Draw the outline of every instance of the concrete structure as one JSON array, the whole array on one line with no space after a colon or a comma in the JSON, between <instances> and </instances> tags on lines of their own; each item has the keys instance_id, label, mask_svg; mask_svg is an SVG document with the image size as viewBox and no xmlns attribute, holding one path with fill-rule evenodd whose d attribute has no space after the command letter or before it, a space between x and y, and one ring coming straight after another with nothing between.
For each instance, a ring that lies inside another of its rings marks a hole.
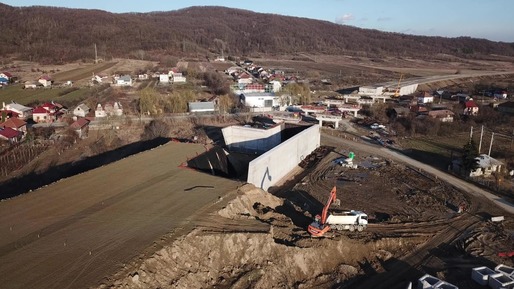
<instances>
[{"instance_id":1,"label":"concrete structure","mask_svg":"<svg viewBox=\"0 0 514 289\"><path fill-rule=\"evenodd\" d=\"M488 283L489 287L493 289L509 288L513 288L514 286L514 280L510 277L506 275L503 273L498 273L490 275L489 274Z\"/></svg>"},{"instance_id":2,"label":"concrete structure","mask_svg":"<svg viewBox=\"0 0 514 289\"><path fill-rule=\"evenodd\" d=\"M489 275L495 274L496 272L491 269L487 267L483 266L484 267L477 267L472 269L471 278L476 282L481 285L486 286L488 283Z\"/></svg>"},{"instance_id":3,"label":"concrete structure","mask_svg":"<svg viewBox=\"0 0 514 289\"><path fill-rule=\"evenodd\" d=\"M511 276L509 277L514 278L514 268L503 264L501 264L495 267L495 271L499 273L504 273L506 275Z\"/></svg>"},{"instance_id":4,"label":"concrete structure","mask_svg":"<svg viewBox=\"0 0 514 289\"><path fill-rule=\"evenodd\" d=\"M250 162L248 172L247 182L251 183L264 190L268 190L272 186L278 182L284 177L293 169L305 158L317 148L320 146L320 129L319 125L314 125L299 133Z\"/></svg>"},{"instance_id":5,"label":"concrete structure","mask_svg":"<svg viewBox=\"0 0 514 289\"><path fill-rule=\"evenodd\" d=\"M275 147L281 143L281 132L284 126L283 124L278 124L269 128L254 128L250 126L230 126L222 129L222 133L226 144L231 151L245 152L250 153L263 153Z\"/></svg>"},{"instance_id":6,"label":"concrete structure","mask_svg":"<svg viewBox=\"0 0 514 289\"><path fill-rule=\"evenodd\" d=\"M361 95L381 95L384 91L384 87L380 85L376 85L378 86L363 86L359 87L358 93Z\"/></svg>"},{"instance_id":7,"label":"concrete structure","mask_svg":"<svg viewBox=\"0 0 514 289\"><path fill-rule=\"evenodd\" d=\"M337 129L338 129L339 125L339 123L342 119L342 117L341 116L333 115L329 115L324 114L316 116L316 118L319 122L319 126L321 127L324 121L325 122L329 122L334 123L334 128Z\"/></svg>"},{"instance_id":8,"label":"concrete structure","mask_svg":"<svg viewBox=\"0 0 514 289\"><path fill-rule=\"evenodd\" d=\"M458 289L458 287L450 283L446 282L428 274L425 275L418 279L418 284L417 288L420 289Z\"/></svg>"},{"instance_id":9,"label":"concrete structure","mask_svg":"<svg viewBox=\"0 0 514 289\"><path fill-rule=\"evenodd\" d=\"M215 110L215 106L214 102L189 102L188 104L189 112L195 113L198 112L214 112Z\"/></svg>"}]
</instances>

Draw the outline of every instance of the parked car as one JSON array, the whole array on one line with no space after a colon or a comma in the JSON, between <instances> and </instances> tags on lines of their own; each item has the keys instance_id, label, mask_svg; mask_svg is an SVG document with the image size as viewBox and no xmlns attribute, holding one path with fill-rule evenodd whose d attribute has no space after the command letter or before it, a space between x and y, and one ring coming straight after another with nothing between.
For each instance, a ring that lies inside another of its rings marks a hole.
<instances>
[{"instance_id":1,"label":"parked car","mask_svg":"<svg viewBox=\"0 0 514 289\"><path fill-rule=\"evenodd\" d=\"M385 126L377 123L375 123L369 126L371 127L369 128L374 129L385 129Z\"/></svg>"}]
</instances>

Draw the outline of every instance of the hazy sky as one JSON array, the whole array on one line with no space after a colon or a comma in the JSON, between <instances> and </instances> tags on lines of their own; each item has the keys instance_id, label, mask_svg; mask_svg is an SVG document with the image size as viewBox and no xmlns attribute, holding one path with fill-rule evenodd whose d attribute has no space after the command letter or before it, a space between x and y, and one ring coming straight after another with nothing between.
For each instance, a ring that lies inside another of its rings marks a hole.
<instances>
[{"instance_id":1,"label":"hazy sky","mask_svg":"<svg viewBox=\"0 0 514 289\"><path fill-rule=\"evenodd\" d=\"M244 9L259 12L319 19L342 24L385 31L398 32L409 34L452 37L463 36L469 36L477 38L484 38L496 41L514 42L514 0L319 0L315 1L299 0L290 1L280 0L250 0L228 1L224 0L210 1L193 0L189 1L171 0L147 0L143 1L127 0L120 1L100 0L0 0L2 3L13 6L56 6L74 8L99 9L117 13L132 12L167 11L193 6L221 6Z\"/></svg>"}]
</instances>

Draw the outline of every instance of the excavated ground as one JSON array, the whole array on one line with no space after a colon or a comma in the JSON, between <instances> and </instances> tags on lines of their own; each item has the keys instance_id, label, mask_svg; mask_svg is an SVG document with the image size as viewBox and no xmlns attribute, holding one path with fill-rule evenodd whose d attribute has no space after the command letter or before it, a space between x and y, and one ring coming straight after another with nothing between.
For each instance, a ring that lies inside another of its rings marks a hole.
<instances>
[{"instance_id":1,"label":"excavated ground","mask_svg":"<svg viewBox=\"0 0 514 289\"><path fill-rule=\"evenodd\" d=\"M463 288L482 288L470 280L470 268L484 265L492 267L500 263L512 265L512 260L499 258L496 253L514 250L514 223L511 215L502 223L490 223L490 216L506 215L487 200L470 196L428 174L402 164L353 148L357 156L355 162L361 166L357 169L343 168L333 161L347 155L350 148L341 144L335 144L318 154L319 158L312 158L310 164L270 194L250 185L239 188L238 195L221 210L204 217L199 226L189 234L165 246L151 256L141 256L140 261L129 265L110 280L117 280L98 288L402 288L427 272ZM311 238L305 230L314 215L320 212L333 186L338 188L339 208L361 210L369 214L371 225L363 232L329 232L325 238ZM468 211L459 214L456 209L460 203L465 203Z\"/></svg>"}]
</instances>

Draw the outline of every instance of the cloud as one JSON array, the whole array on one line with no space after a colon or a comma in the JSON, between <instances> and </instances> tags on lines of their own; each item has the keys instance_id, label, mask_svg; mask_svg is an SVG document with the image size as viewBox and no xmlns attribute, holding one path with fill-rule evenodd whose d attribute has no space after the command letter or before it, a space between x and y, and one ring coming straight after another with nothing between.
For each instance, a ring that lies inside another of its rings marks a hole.
<instances>
[{"instance_id":1,"label":"cloud","mask_svg":"<svg viewBox=\"0 0 514 289\"><path fill-rule=\"evenodd\" d=\"M340 24L345 24L355 19L353 15L354 14L348 13L343 15L339 17L338 16L335 20L335 23Z\"/></svg>"},{"instance_id":2,"label":"cloud","mask_svg":"<svg viewBox=\"0 0 514 289\"><path fill-rule=\"evenodd\" d=\"M390 21L393 19L390 17L379 17L377 20L377 21L382 22Z\"/></svg>"}]
</instances>

